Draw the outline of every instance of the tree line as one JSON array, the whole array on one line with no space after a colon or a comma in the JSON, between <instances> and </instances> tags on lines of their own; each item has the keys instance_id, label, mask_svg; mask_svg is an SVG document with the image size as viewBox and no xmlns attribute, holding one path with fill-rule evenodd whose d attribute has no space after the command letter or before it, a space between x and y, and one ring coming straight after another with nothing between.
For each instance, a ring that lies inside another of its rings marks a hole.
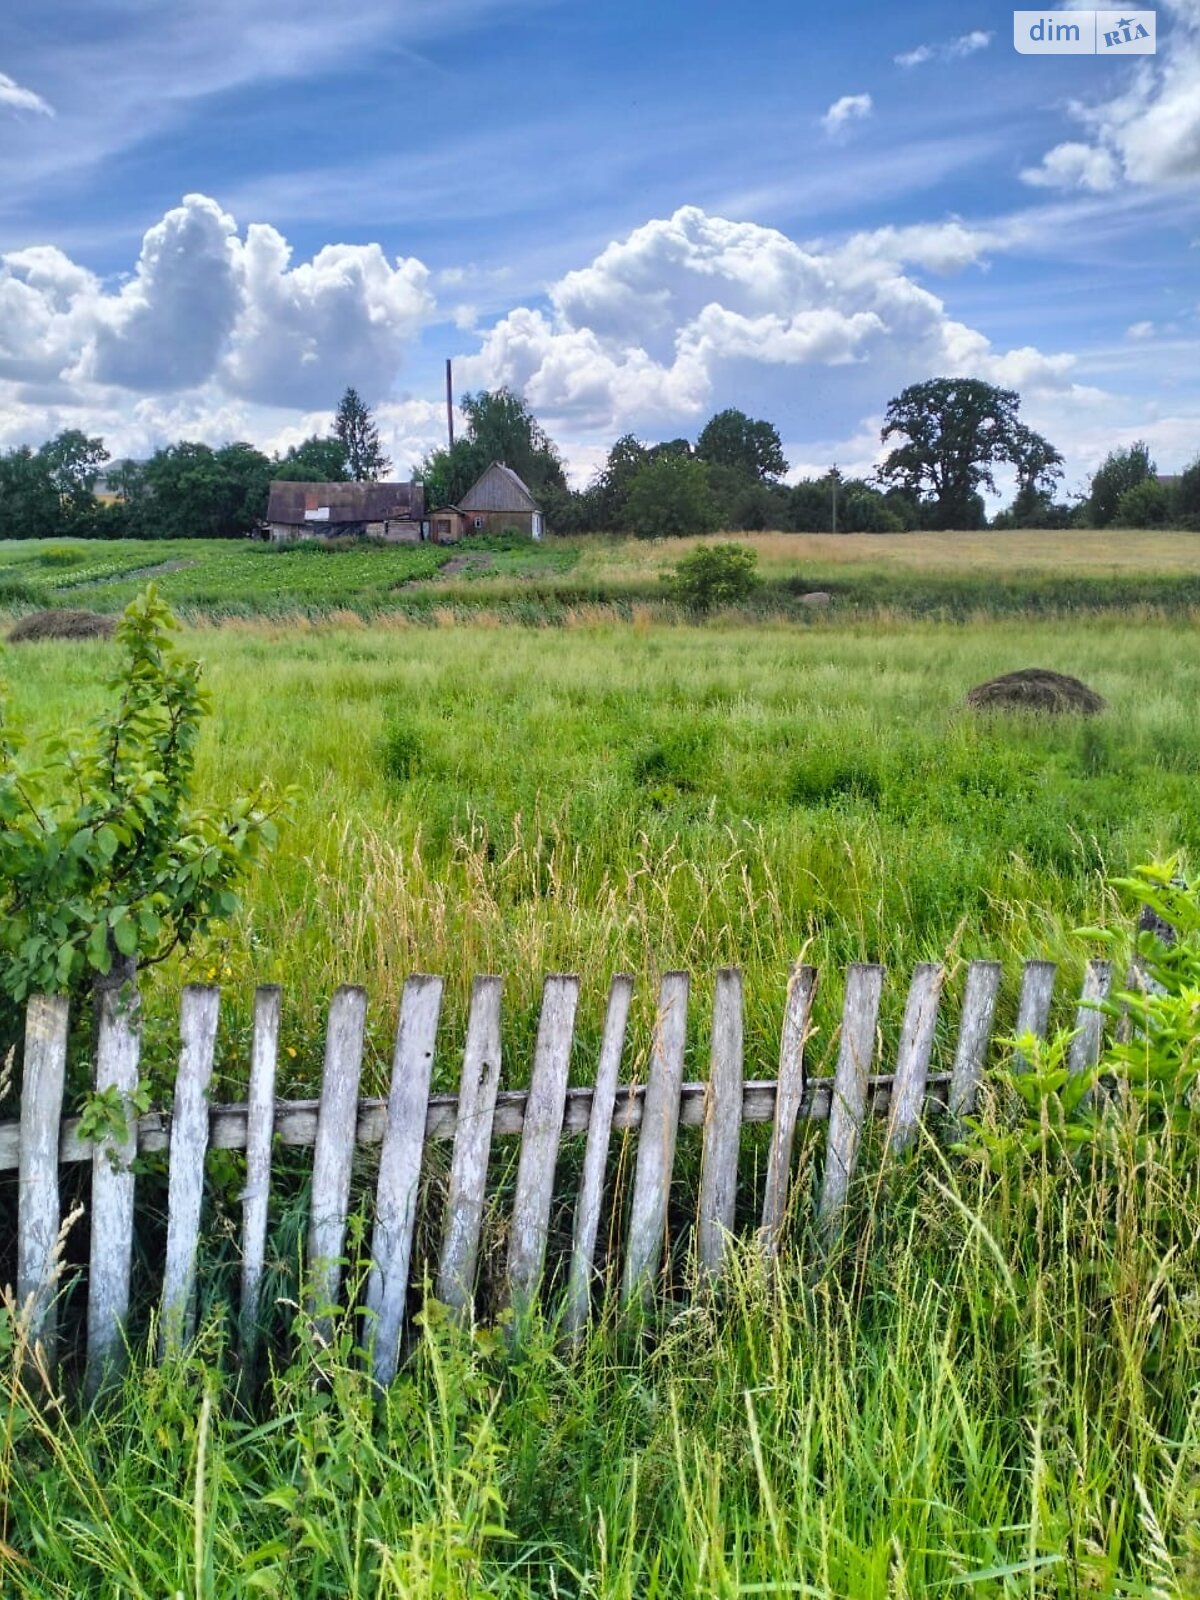
<instances>
[{"instance_id":1,"label":"tree line","mask_svg":"<svg viewBox=\"0 0 1200 1600\"><path fill-rule=\"evenodd\" d=\"M996 529L1104 526L1200 528L1200 457L1174 481L1162 482L1144 442L1114 450L1093 476L1086 494L1060 499L1063 464L1059 450L1021 420L1019 394L974 379L940 378L909 386L887 404L881 439L889 451L870 477L844 477L837 469L790 484L780 435L773 424L729 407L710 418L695 438L648 442L627 433L615 441L592 481L578 491L569 487L560 453L523 398L504 388L462 396L463 434L449 447L431 450L414 471L430 508L457 502L493 459L518 472L542 507L552 534L611 532L658 538L715 531L900 532L922 529L979 529L989 526L984 491L997 492L996 469L1005 468L1015 479L1014 498L989 524ZM103 537L225 537L242 535L262 523L271 479L321 482L378 480L390 470L371 411L351 388L341 400L330 437L313 436L273 459L244 441L217 448L185 440L165 447L144 462L119 462L104 473L113 498L100 502L93 491L108 457L102 440L68 429L36 450L23 446L0 457L0 538L76 535Z\"/></svg>"}]
</instances>

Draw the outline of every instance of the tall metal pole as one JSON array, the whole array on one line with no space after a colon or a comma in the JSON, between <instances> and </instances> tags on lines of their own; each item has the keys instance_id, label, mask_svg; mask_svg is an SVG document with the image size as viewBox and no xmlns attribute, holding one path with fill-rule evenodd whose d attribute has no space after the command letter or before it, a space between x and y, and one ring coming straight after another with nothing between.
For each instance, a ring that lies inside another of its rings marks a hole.
<instances>
[{"instance_id":1,"label":"tall metal pole","mask_svg":"<svg viewBox=\"0 0 1200 1600\"><path fill-rule=\"evenodd\" d=\"M446 370L446 407L449 447L453 449L454 441L453 397L452 376L452 360L448 357L445 364Z\"/></svg>"},{"instance_id":2,"label":"tall metal pole","mask_svg":"<svg viewBox=\"0 0 1200 1600\"><path fill-rule=\"evenodd\" d=\"M839 480L839 474L835 463L830 472L832 495L832 522L831 529L832 533L837 534L837 492Z\"/></svg>"}]
</instances>

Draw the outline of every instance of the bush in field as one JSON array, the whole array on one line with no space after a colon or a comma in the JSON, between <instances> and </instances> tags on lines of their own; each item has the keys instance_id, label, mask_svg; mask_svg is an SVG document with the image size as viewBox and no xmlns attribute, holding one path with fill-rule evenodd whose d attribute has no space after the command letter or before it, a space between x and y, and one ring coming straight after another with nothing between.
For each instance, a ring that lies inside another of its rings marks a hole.
<instances>
[{"instance_id":1,"label":"bush in field","mask_svg":"<svg viewBox=\"0 0 1200 1600\"><path fill-rule=\"evenodd\" d=\"M116 984L133 977L138 965L154 964L235 910L237 885L253 862L274 844L276 831L260 794L236 799L223 810L197 808L191 804L195 758L201 725L209 706L198 662L183 657L171 645L175 619L151 586L129 606L115 636L125 658L111 685L117 703L83 735L72 734L48 744L41 766L21 759L19 740L0 705L0 990L18 1003L32 993L65 993L85 982Z\"/></svg>"},{"instance_id":2,"label":"bush in field","mask_svg":"<svg viewBox=\"0 0 1200 1600\"><path fill-rule=\"evenodd\" d=\"M673 599L693 611L705 614L718 607L738 604L747 599L760 582L755 572L758 556L755 550L731 542L695 548L665 579Z\"/></svg>"}]
</instances>

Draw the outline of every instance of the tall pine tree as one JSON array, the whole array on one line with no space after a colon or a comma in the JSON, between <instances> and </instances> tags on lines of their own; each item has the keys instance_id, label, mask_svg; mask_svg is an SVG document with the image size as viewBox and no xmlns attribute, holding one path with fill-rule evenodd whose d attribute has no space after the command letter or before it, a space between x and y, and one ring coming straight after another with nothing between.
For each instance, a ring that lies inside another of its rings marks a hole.
<instances>
[{"instance_id":1,"label":"tall pine tree","mask_svg":"<svg viewBox=\"0 0 1200 1600\"><path fill-rule=\"evenodd\" d=\"M338 408L334 426L334 434L345 450L347 471L350 479L361 482L382 479L391 468L391 462L383 452L378 431L371 412L353 387L347 387Z\"/></svg>"}]
</instances>

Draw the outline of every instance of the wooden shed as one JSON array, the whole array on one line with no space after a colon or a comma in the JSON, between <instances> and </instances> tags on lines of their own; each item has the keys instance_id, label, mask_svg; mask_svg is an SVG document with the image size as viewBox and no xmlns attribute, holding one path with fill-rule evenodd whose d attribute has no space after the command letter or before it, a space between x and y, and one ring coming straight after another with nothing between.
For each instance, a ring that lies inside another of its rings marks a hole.
<instances>
[{"instance_id":1,"label":"wooden shed","mask_svg":"<svg viewBox=\"0 0 1200 1600\"><path fill-rule=\"evenodd\" d=\"M457 503L435 509L431 516L430 528L431 538L437 542L453 542L467 534L476 534L514 529L527 534L534 540L540 540L544 532L544 515L527 486L515 471L500 462L493 462Z\"/></svg>"}]
</instances>

